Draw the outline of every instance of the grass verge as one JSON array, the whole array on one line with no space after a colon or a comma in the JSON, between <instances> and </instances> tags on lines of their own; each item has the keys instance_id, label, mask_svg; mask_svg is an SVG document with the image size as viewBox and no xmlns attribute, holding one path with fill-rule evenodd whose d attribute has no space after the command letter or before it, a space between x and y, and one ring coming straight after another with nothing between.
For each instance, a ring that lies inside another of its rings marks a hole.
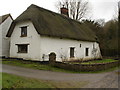
<instances>
[{"instance_id":1,"label":"grass verge","mask_svg":"<svg viewBox=\"0 0 120 90\"><path fill-rule=\"evenodd\" d=\"M22 77L10 74L4 73L2 73L2 77L3 75L2 80L2 88L52 88L52 86L51 85L40 80L33 79L29 78Z\"/></svg>"},{"instance_id":2,"label":"grass verge","mask_svg":"<svg viewBox=\"0 0 120 90\"><path fill-rule=\"evenodd\" d=\"M72 73L101 73L108 72L119 69L119 67L117 66L113 68L108 69L103 71L97 71L91 72L93 71L87 72L81 72L77 71L67 70L56 67L51 66L48 64L43 64L34 62L19 60L9 60L11 59L7 60L9 59L5 59L1 61L3 62L1 63L5 64L17 66L28 68L42 70L52 71L59 72Z\"/></svg>"},{"instance_id":3,"label":"grass verge","mask_svg":"<svg viewBox=\"0 0 120 90\"><path fill-rule=\"evenodd\" d=\"M1 90L2 86L2 73L0 73L0 90Z\"/></svg>"},{"instance_id":4,"label":"grass verge","mask_svg":"<svg viewBox=\"0 0 120 90\"><path fill-rule=\"evenodd\" d=\"M53 71L58 72L62 72L73 73L77 73L73 71L72 71L59 68L51 66L48 64L43 64L34 62L19 60L3 60L2 63L5 64L17 66L28 68L42 70Z\"/></svg>"},{"instance_id":5,"label":"grass verge","mask_svg":"<svg viewBox=\"0 0 120 90\"><path fill-rule=\"evenodd\" d=\"M92 64L101 63L105 63L116 62L118 60L109 59L105 59L103 60L98 60L86 62L80 63L83 64Z\"/></svg>"},{"instance_id":6,"label":"grass verge","mask_svg":"<svg viewBox=\"0 0 120 90\"><path fill-rule=\"evenodd\" d=\"M38 80L30 78L23 77L15 75L4 73L2 73L3 79L2 77L3 81L2 84L3 88L15 88L13 89L18 88L80 88L88 84L90 82L86 81L81 81L83 82L77 81L52 81L42 80Z\"/></svg>"}]
</instances>

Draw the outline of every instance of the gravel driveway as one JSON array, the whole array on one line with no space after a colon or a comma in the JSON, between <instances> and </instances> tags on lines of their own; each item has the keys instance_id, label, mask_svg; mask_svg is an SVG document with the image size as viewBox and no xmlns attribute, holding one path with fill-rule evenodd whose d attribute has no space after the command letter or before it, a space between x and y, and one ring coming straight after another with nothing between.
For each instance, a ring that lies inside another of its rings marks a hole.
<instances>
[{"instance_id":1,"label":"gravel driveway","mask_svg":"<svg viewBox=\"0 0 120 90\"><path fill-rule=\"evenodd\" d=\"M2 72L13 74L21 76L33 78L38 79L45 80L60 81L70 81L68 82L75 81L77 82L80 81L78 82L82 81L86 81L90 82L89 84L83 87L84 88L118 88L118 77L120 77L120 73L119 75L118 70L110 72L103 73L93 74L75 74L71 73L55 72L50 71L38 70L30 69L16 66L4 65L2 65ZM0 65L1 67L1 63Z\"/></svg>"}]
</instances>

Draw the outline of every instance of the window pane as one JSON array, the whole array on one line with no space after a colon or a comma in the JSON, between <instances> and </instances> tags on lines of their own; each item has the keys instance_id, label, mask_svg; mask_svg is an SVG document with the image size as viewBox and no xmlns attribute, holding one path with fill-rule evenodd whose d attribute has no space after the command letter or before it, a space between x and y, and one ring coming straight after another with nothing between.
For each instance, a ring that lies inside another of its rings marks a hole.
<instances>
[{"instance_id":1,"label":"window pane","mask_svg":"<svg viewBox=\"0 0 120 90\"><path fill-rule=\"evenodd\" d=\"M28 45L18 45L18 53L27 53L27 49Z\"/></svg>"},{"instance_id":2,"label":"window pane","mask_svg":"<svg viewBox=\"0 0 120 90\"><path fill-rule=\"evenodd\" d=\"M26 35L27 37L27 26L23 27L21 27L21 36L25 37Z\"/></svg>"},{"instance_id":3,"label":"window pane","mask_svg":"<svg viewBox=\"0 0 120 90\"><path fill-rule=\"evenodd\" d=\"M86 56L88 56L89 50L89 48L86 48Z\"/></svg>"},{"instance_id":4,"label":"window pane","mask_svg":"<svg viewBox=\"0 0 120 90\"><path fill-rule=\"evenodd\" d=\"M73 58L74 56L74 48L72 46L70 49L70 58Z\"/></svg>"}]
</instances>

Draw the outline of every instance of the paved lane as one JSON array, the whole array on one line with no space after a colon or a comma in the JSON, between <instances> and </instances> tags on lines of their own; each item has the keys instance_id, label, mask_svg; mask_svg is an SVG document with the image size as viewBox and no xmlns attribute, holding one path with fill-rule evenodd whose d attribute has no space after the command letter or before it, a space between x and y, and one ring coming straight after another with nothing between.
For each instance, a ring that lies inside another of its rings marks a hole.
<instances>
[{"instance_id":1,"label":"paved lane","mask_svg":"<svg viewBox=\"0 0 120 90\"><path fill-rule=\"evenodd\" d=\"M103 87L104 88L112 87L114 88L116 87L117 89L118 85L118 76L117 72L119 71L105 72L107 73L91 74L77 74L69 73L57 72L47 71L41 70L37 70L26 68L16 66L6 65L2 65L2 72L13 74L21 76L33 78L38 79L46 80L61 81L88 81L91 83L87 86L84 87L95 88L93 87L99 88Z\"/></svg>"}]
</instances>

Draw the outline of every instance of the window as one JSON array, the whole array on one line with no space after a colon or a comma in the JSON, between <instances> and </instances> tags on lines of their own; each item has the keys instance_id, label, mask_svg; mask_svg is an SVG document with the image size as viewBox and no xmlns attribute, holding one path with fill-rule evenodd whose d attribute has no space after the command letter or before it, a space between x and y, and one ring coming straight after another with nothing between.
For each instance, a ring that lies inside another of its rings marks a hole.
<instances>
[{"instance_id":1,"label":"window","mask_svg":"<svg viewBox=\"0 0 120 90\"><path fill-rule=\"evenodd\" d=\"M73 58L74 56L74 47L71 47L70 50L70 58Z\"/></svg>"},{"instance_id":2,"label":"window","mask_svg":"<svg viewBox=\"0 0 120 90\"><path fill-rule=\"evenodd\" d=\"M18 53L27 53L28 51L28 44L17 44L18 46Z\"/></svg>"},{"instance_id":3,"label":"window","mask_svg":"<svg viewBox=\"0 0 120 90\"><path fill-rule=\"evenodd\" d=\"M95 46L93 43L93 48L94 50Z\"/></svg>"},{"instance_id":4,"label":"window","mask_svg":"<svg viewBox=\"0 0 120 90\"><path fill-rule=\"evenodd\" d=\"M80 47L81 49L81 45L80 43Z\"/></svg>"},{"instance_id":5,"label":"window","mask_svg":"<svg viewBox=\"0 0 120 90\"><path fill-rule=\"evenodd\" d=\"M89 56L89 48L86 48L85 52L86 50L85 55L88 56Z\"/></svg>"},{"instance_id":6,"label":"window","mask_svg":"<svg viewBox=\"0 0 120 90\"><path fill-rule=\"evenodd\" d=\"M21 27L21 37L26 37L27 35L27 26L23 26L25 27Z\"/></svg>"}]
</instances>

